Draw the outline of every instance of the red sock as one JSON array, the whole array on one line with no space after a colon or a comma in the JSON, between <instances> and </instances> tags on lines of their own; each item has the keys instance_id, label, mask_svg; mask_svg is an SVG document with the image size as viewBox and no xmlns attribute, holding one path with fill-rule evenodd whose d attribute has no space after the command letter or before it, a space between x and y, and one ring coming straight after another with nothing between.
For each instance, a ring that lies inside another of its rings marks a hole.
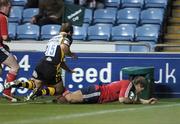
<instances>
[{"instance_id":1,"label":"red sock","mask_svg":"<svg viewBox=\"0 0 180 124\"><path fill-rule=\"evenodd\" d=\"M10 73L10 71L7 75L6 80L7 83L14 81L16 78L16 74ZM6 89L2 92L7 95L12 96L11 92L11 88L7 88L9 89Z\"/></svg>"}]
</instances>

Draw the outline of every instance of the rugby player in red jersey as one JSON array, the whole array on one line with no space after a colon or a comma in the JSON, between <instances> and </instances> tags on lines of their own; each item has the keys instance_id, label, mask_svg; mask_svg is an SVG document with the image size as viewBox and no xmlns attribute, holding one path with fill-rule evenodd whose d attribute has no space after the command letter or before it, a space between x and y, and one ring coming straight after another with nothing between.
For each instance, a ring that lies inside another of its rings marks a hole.
<instances>
[{"instance_id":1,"label":"rugby player in red jersey","mask_svg":"<svg viewBox=\"0 0 180 124\"><path fill-rule=\"evenodd\" d=\"M9 13L11 5L10 2L10 0L0 0L0 64L3 64L9 67L10 67L10 69L6 77L5 84L14 81L16 78L16 76L19 69L19 66L15 58L9 51L9 50L8 46L4 44L4 42L9 41L8 32L8 17L7 17ZM11 88L8 88L3 91L3 96L9 99L10 101L15 102L18 100L12 96L11 92Z\"/></svg>"},{"instance_id":2,"label":"rugby player in red jersey","mask_svg":"<svg viewBox=\"0 0 180 124\"><path fill-rule=\"evenodd\" d=\"M84 88L81 89L74 92L71 92L67 91L63 94L64 95L59 97L55 100L54 101L58 103L104 103L118 101L121 103L130 104L135 104L139 103L146 104L153 104L157 102L157 99L153 98L151 98L147 100L139 98L140 93L144 90L146 81L144 77L140 76L138 76L131 81L127 80L124 80L116 81L106 85L92 85L88 87Z\"/></svg>"}]
</instances>

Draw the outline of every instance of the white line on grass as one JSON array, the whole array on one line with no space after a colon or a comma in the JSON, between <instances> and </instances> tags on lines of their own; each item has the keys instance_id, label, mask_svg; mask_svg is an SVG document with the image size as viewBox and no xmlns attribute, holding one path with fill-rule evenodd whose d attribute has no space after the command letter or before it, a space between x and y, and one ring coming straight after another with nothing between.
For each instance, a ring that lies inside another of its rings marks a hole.
<instances>
[{"instance_id":1,"label":"white line on grass","mask_svg":"<svg viewBox=\"0 0 180 124\"><path fill-rule=\"evenodd\" d=\"M30 124L35 123L35 124L39 123L43 123L49 121L47 122L52 121L63 120L68 119L79 118L81 117L92 116L106 114L120 112L134 111L139 110L143 110L155 108L164 108L171 107L180 106L180 103L176 104L166 105L160 105L146 106L138 108L137 107L129 108L125 108L110 110L105 110L93 112L79 113L72 114L62 115L55 116L43 117L39 117L35 119L27 119L15 121L4 122L2 123L1 121L1 124Z\"/></svg>"},{"instance_id":2,"label":"white line on grass","mask_svg":"<svg viewBox=\"0 0 180 124\"><path fill-rule=\"evenodd\" d=\"M29 103L12 103L6 104L8 103L2 103L4 104L0 104L0 106L8 106L8 105L12 106L25 105Z\"/></svg>"},{"instance_id":3,"label":"white line on grass","mask_svg":"<svg viewBox=\"0 0 180 124\"><path fill-rule=\"evenodd\" d=\"M11 103L13 104L9 104L15 106L22 105L26 105L28 103Z\"/></svg>"}]
</instances>

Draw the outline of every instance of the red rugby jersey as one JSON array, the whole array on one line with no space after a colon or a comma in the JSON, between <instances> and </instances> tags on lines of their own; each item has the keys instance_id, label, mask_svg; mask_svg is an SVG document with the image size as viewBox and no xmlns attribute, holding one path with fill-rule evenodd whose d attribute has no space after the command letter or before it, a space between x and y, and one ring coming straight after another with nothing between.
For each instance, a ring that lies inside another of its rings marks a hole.
<instances>
[{"instance_id":1,"label":"red rugby jersey","mask_svg":"<svg viewBox=\"0 0 180 124\"><path fill-rule=\"evenodd\" d=\"M3 42L2 36L4 35L8 35L8 19L6 15L4 13L0 12L0 48L2 46Z\"/></svg>"},{"instance_id":2,"label":"red rugby jersey","mask_svg":"<svg viewBox=\"0 0 180 124\"><path fill-rule=\"evenodd\" d=\"M120 80L122 81L117 81L113 82L110 84L99 86L96 87L99 88L101 92L101 94L99 98L99 101L97 102L102 103L109 102L118 101L119 99L119 97L128 97L129 92L133 85L132 84L129 80Z\"/></svg>"}]
</instances>

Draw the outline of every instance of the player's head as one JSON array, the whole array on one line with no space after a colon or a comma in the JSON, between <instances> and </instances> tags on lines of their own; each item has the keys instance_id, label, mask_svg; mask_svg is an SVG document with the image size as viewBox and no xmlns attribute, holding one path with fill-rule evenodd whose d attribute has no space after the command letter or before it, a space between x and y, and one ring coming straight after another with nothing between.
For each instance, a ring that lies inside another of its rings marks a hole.
<instances>
[{"instance_id":1,"label":"player's head","mask_svg":"<svg viewBox=\"0 0 180 124\"><path fill-rule=\"evenodd\" d=\"M66 23L62 23L62 25L60 31L60 32L64 32L70 35L74 34L73 33L73 25L72 27L71 23L67 22Z\"/></svg>"},{"instance_id":2,"label":"player's head","mask_svg":"<svg viewBox=\"0 0 180 124\"><path fill-rule=\"evenodd\" d=\"M141 93L139 92L143 91L146 85L146 79L142 76L138 76L134 78L132 82L134 85L136 89L136 93Z\"/></svg>"},{"instance_id":3,"label":"player's head","mask_svg":"<svg viewBox=\"0 0 180 124\"><path fill-rule=\"evenodd\" d=\"M10 0L0 0L0 11L6 14L7 15L8 15L11 7Z\"/></svg>"},{"instance_id":4,"label":"player's head","mask_svg":"<svg viewBox=\"0 0 180 124\"><path fill-rule=\"evenodd\" d=\"M64 36L65 40L62 42L64 43L69 47L70 47L73 41L72 37L73 31L73 25L72 27L71 23L67 22L68 23L62 23L61 29L60 30L60 34Z\"/></svg>"}]
</instances>

